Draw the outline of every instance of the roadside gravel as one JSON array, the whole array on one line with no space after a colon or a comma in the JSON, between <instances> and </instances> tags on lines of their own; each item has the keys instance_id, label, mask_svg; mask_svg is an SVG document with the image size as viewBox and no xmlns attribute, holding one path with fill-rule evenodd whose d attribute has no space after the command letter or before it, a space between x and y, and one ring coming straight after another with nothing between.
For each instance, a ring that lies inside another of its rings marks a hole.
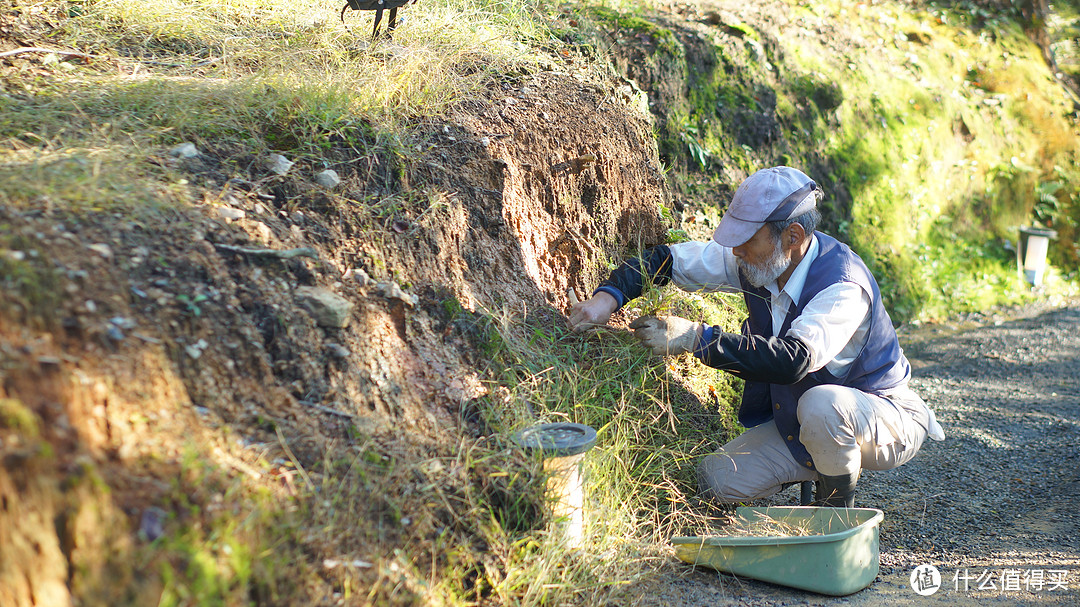
<instances>
[{"instance_id":1,"label":"roadside gravel","mask_svg":"<svg viewBox=\"0 0 1080 607\"><path fill-rule=\"evenodd\" d=\"M1036 305L1008 314L971 318L951 326L920 327L902 331L901 339L913 367L913 387L931 404L948 437L942 442L928 441L915 460L891 472L864 472L856 506L880 508L886 514L881 527L880 575L868 589L847 597L828 597L716 573L708 569L673 565L670 577L639 588L640 605L718 606L841 605L861 606L898 605L1080 605L1080 349L1080 302L1060 306ZM916 595L909 582L913 568L925 564L935 565L941 573L941 590L927 597ZM797 489L791 489L763 505L789 505L798 502Z\"/></svg>"}]
</instances>

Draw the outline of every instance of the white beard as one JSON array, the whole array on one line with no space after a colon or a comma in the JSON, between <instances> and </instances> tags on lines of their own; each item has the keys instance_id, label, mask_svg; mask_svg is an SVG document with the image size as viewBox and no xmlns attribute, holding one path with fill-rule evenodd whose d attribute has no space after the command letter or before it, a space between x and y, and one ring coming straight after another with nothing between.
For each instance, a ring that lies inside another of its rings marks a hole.
<instances>
[{"instance_id":1,"label":"white beard","mask_svg":"<svg viewBox=\"0 0 1080 607\"><path fill-rule=\"evenodd\" d=\"M742 271L747 281L755 287L760 288L772 283L787 269L791 262L783 255L778 238L773 253L761 266L756 266L746 262L740 258L736 260L738 266Z\"/></svg>"}]
</instances>

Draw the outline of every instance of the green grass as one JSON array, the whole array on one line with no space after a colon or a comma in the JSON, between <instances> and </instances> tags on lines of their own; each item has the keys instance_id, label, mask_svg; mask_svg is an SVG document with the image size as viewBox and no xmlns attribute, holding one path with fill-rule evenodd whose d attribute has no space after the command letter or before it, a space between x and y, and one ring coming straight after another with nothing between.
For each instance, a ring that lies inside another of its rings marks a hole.
<instances>
[{"instance_id":1,"label":"green grass","mask_svg":"<svg viewBox=\"0 0 1080 607\"><path fill-rule=\"evenodd\" d=\"M322 2L144 2L105 1L48 4L60 27L50 34L50 45L91 53L96 58L85 64L66 62L51 64L49 77L8 79L0 105L0 202L20 207L54 199L81 211L188 203L195 197L184 178L161 165L168 147L191 140L205 152L242 149L248 153L283 152L295 157L318 159L330 148L399 150L416 121L444 113L452 104L496 78L533 71L545 57L534 47L545 31L536 5L525 2L428 2L422 11L403 11L410 18L395 34L395 41L370 45L366 32L369 13L347 14L348 27L337 19L337 10Z\"/></svg>"},{"instance_id":2,"label":"green grass","mask_svg":"<svg viewBox=\"0 0 1080 607\"><path fill-rule=\"evenodd\" d=\"M30 237L13 233L9 224L0 223L0 285L5 295L0 307L4 312L34 328L54 328L58 321L57 314L63 295L62 290L63 282L60 274L42 253L40 244Z\"/></svg>"},{"instance_id":3,"label":"green grass","mask_svg":"<svg viewBox=\"0 0 1080 607\"><path fill-rule=\"evenodd\" d=\"M538 533L532 538L510 535L500 539L505 543L538 542L537 551L510 551L507 566L520 577L491 583L502 600L515 604L595 604L618 594L622 583L647 574L669 536L702 526L701 514L692 507L696 484L694 473L696 461L739 432L733 421L732 404L739 385L730 376L703 366L689 356L664 359L648 354L626 329L606 329L579 336L560 326L541 325L497 314L491 319L491 340L493 396L488 406L488 424L506 434L532 424L553 421L570 421L589 425L598 431L597 445L585 458L588 551L577 552L560 545L558 537ZM733 328L738 310L722 296L682 296L669 293L663 296L671 312ZM598 566L600 554L607 565Z\"/></svg>"},{"instance_id":4,"label":"green grass","mask_svg":"<svg viewBox=\"0 0 1080 607\"><path fill-rule=\"evenodd\" d=\"M435 114L453 100L482 84L489 76L527 68L541 59L524 41L541 35L533 4L526 2L428 2L421 11L403 10L407 22L395 32L395 41L369 45L367 31L371 14L348 12L345 25L338 18L338 7L321 2L187 2L147 3L130 0L92 3L80 18L68 22L71 37L91 46L115 40L119 32L118 54L124 55L129 40L138 57L161 50L173 61L183 64L174 69L212 80L221 78L232 84L249 79L285 89L336 91L335 99L325 106L329 117L353 112L390 129L418 116ZM291 106L301 112L320 112L319 104L297 99ZM189 68L207 60L214 60L209 65Z\"/></svg>"}]
</instances>

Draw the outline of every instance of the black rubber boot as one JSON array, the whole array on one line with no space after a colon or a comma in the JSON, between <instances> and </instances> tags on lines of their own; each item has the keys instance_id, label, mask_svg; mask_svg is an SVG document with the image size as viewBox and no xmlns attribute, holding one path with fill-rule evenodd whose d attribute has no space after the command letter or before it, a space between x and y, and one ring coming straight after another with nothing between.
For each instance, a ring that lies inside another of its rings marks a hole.
<instances>
[{"instance_id":1,"label":"black rubber boot","mask_svg":"<svg viewBox=\"0 0 1080 607\"><path fill-rule=\"evenodd\" d=\"M853 474L834 476L821 475L817 489L817 498L814 505L829 507L854 507L854 498L859 472Z\"/></svg>"}]
</instances>

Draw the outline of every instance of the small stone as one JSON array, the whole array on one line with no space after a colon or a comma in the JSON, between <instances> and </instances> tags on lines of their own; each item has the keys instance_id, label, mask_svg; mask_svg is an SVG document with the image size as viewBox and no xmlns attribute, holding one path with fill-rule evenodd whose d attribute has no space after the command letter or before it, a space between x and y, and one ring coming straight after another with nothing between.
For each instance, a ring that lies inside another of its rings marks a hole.
<instances>
[{"instance_id":1,"label":"small stone","mask_svg":"<svg viewBox=\"0 0 1080 607\"><path fill-rule=\"evenodd\" d=\"M344 561L337 559L324 559L323 563L323 567L328 570L335 569L339 567L370 568L374 566L372 563L358 559L349 561Z\"/></svg>"},{"instance_id":2,"label":"small stone","mask_svg":"<svg viewBox=\"0 0 1080 607\"><path fill-rule=\"evenodd\" d=\"M415 306L419 300L417 296L413 294L406 294L396 282L389 282L387 283L380 283L378 286L383 295L388 298L400 300L410 307Z\"/></svg>"},{"instance_id":3,"label":"small stone","mask_svg":"<svg viewBox=\"0 0 1080 607\"><path fill-rule=\"evenodd\" d=\"M262 240L267 242L271 240L273 236L273 232L271 228L266 224L262 222L256 222L256 230L259 236Z\"/></svg>"},{"instance_id":4,"label":"small stone","mask_svg":"<svg viewBox=\"0 0 1080 607\"><path fill-rule=\"evenodd\" d=\"M264 163L267 169L279 175L284 176L294 164L285 157L279 154L272 154L265 159Z\"/></svg>"},{"instance_id":5,"label":"small stone","mask_svg":"<svg viewBox=\"0 0 1080 607\"><path fill-rule=\"evenodd\" d=\"M312 287L298 287L295 292L300 305L309 311L318 325L329 328L344 328L348 325L354 304L350 301L324 288Z\"/></svg>"},{"instance_id":6,"label":"small stone","mask_svg":"<svg viewBox=\"0 0 1080 607\"><path fill-rule=\"evenodd\" d=\"M370 276L361 268L350 268L343 274L343 279L355 281L361 287L366 286L370 281Z\"/></svg>"},{"instance_id":7,"label":"small stone","mask_svg":"<svg viewBox=\"0 0 1080 607\"><path fill-rule=\"evenodd\" d=\"M97 311L97 307L96 303L92 300L87 300L84 305L86 311L90 313L94 313Z\"/></svg>"},{"instance_id":8,"label":"small stone","mask_svg":"<svg viewBox=\"0 0 1080 607\"><path fill-rule=\"evenodd\" d=\"M243 219L247 216L244 210L235 208L222 206L217 209L220 216L227 220L234 221Z\"/></svg>"},{"instance_id":9,"label":"small stone","mask_svg":"<svg viewBox=\"0 0 1080 607\"><path fill-rule=\"evenodd\" d=\"M351 353L348 349L337 343L327 343L326 348L327 352L336 359L343 360L348 359Z\"/></svg>"},{"instance_id":10,"label":"small stone","mask_svg":"<svg viewBox=\"0 0 1080 607\"><path fill-rule=\"evenodd\" d=\"M60 358L53 356L39 356L36 361L41 365L45 367L59 367L63 361Z\"/></svg>"},{"instance_id":11,"label":"small stone","mask_svg":"<svg viewBox=\"0 0 1080 607\"><path fill-rule=\"evenodd\" d=\"M94 243L96 244L87 245L89 249L97 253L107 260L111 260L113 256L113 253L110 246L106 244L102 243Z\"/></svg>"},{"instance_id":12,"label":"small stone","mask_svg":"<svg viewBox=\"0 0 1080 607\"><path fill-rule=\"evenodd\" d=\"M204 339L200 339L197 343L191 345L185 346L185 351L192 359L197 360L200 358L203 352L209 345Z\"/></svg>"},{"instance_id":13,"label":"small stone","mask_svg":"<svg viewBox=\"0 0 1080 607\"><path fill-rule=\"evenodd\" d=\"M170 156L183 159L194 158L200 156L200 152L194 144L189 142L185 142L174 147L169 152Z\"/></svg>"},{"instance_id":14,"label":"small stone","mask_svg":"<svg viewBox=\"0 0 1080 607\"><path fill-rule=\"evenodd\" d=\"M341 183L341 180L338 174L333 169L327 169L315 174L314 179L315 183L325 188L332 189Z\"/></svg>"},{"instance_id":15,"label":"small stone","mask_svg":"<svg viewBox=\"0 0 1080 607\"><path fill-rule=\"evenodd\" d=\"M116 316L117 317L110 318L109 321L112 325L120 329L125 330L129 330L134 328L137 326L135 321L126 317Z\"/></svg>"}]
</instances>

